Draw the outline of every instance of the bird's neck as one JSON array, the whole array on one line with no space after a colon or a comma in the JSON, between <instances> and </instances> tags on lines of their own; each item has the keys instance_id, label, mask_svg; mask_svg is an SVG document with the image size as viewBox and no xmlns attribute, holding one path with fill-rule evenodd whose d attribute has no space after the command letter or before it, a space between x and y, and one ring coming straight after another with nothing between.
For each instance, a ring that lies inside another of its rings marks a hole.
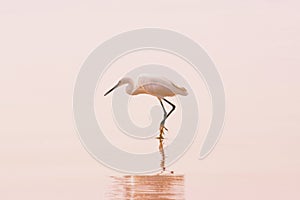
<instances>
[{"instance_id":1,"label":"bird's neck","mask_svg":"<svg viewBox=\"0 0 300 200\"><path fill-rule=\"evenodd\" d=\"M133 80L129 79L128 81L127 79L127 84L128 84L126 88L126 93L127 93L131 95L133 93L134 89L134 84Z\"/></svg>"}]
</instances>

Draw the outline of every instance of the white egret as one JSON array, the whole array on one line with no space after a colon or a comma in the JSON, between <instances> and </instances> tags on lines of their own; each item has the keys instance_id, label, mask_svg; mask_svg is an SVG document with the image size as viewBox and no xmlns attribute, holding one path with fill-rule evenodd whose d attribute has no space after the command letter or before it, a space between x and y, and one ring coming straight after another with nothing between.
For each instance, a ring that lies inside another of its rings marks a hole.
<instances>
[{"instance_id":1,"label":"white egret","mask_svg":"<svg viewBox=\"0 0 300 200\"><path fill-rule=\"evenodd\" d=\"M159 129L160 133L159 137L156 138L161 139L163 139L164 129L168 130L164 125L166 120L175 109L176 106L166 99L164 98L167 97L171 97L177 95L181 95L185 96L189 94L188 93L187 91L184 87L180 87L175 84L166 78L160 77L140 76L138 80L138 84L134 86L134 81L130 78L126 77L122 78L116 85L104 94L104 97L118 87L122 86L127 84L126 91L129 95L148 94L157 97L163 109L164 115L164 117L160 124L160 128ZM172 106L171 112L167 113L163 104L162 100L166 102Z\"/></svg>"}]
</instances>

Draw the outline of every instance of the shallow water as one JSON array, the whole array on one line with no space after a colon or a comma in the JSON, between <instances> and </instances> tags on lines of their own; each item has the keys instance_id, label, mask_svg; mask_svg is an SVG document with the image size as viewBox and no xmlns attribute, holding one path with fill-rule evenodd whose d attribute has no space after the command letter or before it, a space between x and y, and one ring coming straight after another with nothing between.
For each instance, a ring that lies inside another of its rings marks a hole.
<instances>
[{"instance_id":1,"label":"shallow water","mask_svg":"<svg viewBox=\"0 0 300 200\"><path fill-rule=\"evenodd\" d=\"M109 190L106 195L106 199L117 200L123 200L127 199L142 200L152 199L161 200L180 200L184 199L184 175L139 175L133 176L129 175L127 176L123 176L119 177L115 176L110 177L111 184L110 182Z\"/></svg>"},{"instance_id":2,"label":"shallow water","mask_svg":"<svg viewBox=\"0 0 300 200\"><path fill-rule=\"evenodd\" d=\"M109 182L108 189L106 193L106 199L117 200L145 200L149 199L162 200L180 200L184 199L184 175L175 175L173 171L168 171L165 166L166 156L164 151L163 140L159 140L158 148L161 155L160 164L161 172L155 175L137 175L115 176L111 176Z\"/></svg>"}]
</instances>

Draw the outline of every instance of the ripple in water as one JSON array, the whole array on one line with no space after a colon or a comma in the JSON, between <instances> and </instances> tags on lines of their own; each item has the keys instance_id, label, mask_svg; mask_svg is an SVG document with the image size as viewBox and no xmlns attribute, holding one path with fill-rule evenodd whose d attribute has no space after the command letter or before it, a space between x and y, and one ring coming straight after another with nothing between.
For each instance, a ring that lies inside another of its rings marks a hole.
<instances>
[{"instance_id":1,"label":"ripple in water","mask_svg":"<svg viewBox=\"0 0 300 200\"><path fill-rule=\"evenodd\" d=\"M159 200L184 200L184 175L144 175L146 176L139 175L135 176L127 175L129 176L115 177L111 177L111 182L110 191L107 195L107 199L116 200L146 200L150 199Z\"/></svg>"}]
</instances>

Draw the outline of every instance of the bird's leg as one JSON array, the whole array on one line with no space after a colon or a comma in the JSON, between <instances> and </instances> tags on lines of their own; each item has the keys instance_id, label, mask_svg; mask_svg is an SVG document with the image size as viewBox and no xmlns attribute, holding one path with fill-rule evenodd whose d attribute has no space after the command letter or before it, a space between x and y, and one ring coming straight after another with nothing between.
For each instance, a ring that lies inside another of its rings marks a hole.
<instances>
[{"instance_id":1,"label":"bird's leg","mask_svg":"<svg viewBox=\"0 0 300 200\"><path fill-rule=\"evenodd\" d=\"M167 100L168 99L162 98L162 99L170 105L172 106L172 108L170 112L168 114L166 111L162 102L160 98L158 98L160 102L164 112L164 117L162 121L161 120L160 129L160 134L158 138L161 139L163 139L164 129L168 131L168 130L164 125L166 120L175 109L177 107L174 104Z\"/></svg>"},{"instance_id":2,"label":"bird's leg","mask_svg":"<svg viewBox=\"0 0 300 200\"><path fill-rule=\"evenodd\" d=\"M159 137L156 138L160 139L163 139L164 129L168 131L168 129L164 126L166 117L167 117L167 113L162 102L160 98L158 98L163 109L164 115L164 117L160 124L160 130L159 128L160 132L160 133Z\"/></svg>"},{"instance_id":3,"label":"bird's leg","mask_svg":"<svg viewBox=\"0 0 300 200\"><path fill-rule=\"evenodd\" d=\"M161 105L163 109L164 115L164 119L166 117L167 113L162 102L160 98L157 99L159 100Z\"/></svg>"},{"instance_id":4,"label":"bird's leg","mask_svg":"<svg viewBox=\"0 0 300 200\"><path fill-rule=\"evenodd\" d=\"M164 102L165 101L172 106L172 108L170 112L165 116L163 121L165 121L175 109L177 107L169 101L167 99L163 98Z\"/></svg>"},{"instance_id":5,"label":"bird's leg","mask_svg":"<svg viewBox=\"0 0 300 200\"><path fill-rule=\"evenodd\" d=\"M165 119L167 115L167 113L161 100L160 98L159 100L164 112L164 117L162 121L161 122L160 126L167 130L168 129L164 127Z\"/></svg>"}]
</instances>

